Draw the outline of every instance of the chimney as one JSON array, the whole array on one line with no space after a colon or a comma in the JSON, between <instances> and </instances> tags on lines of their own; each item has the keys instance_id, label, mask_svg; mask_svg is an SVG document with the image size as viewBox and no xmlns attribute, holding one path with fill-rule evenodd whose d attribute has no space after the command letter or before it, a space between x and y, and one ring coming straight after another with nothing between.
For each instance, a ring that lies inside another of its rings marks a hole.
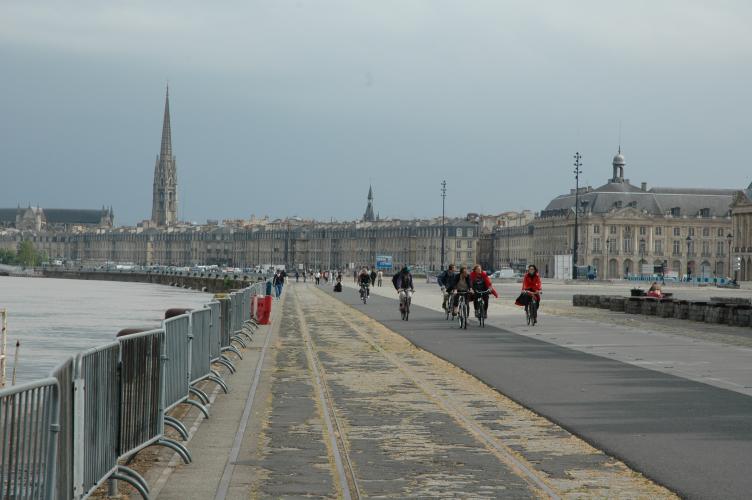
<instances>
[{"instance_id":1,"label":"chimney","mask_svg":"<svg viewBox=\"0 0 752 500\"><path fill-rule=\"evenodd\" d=\"M641 190L643 191L647 191L647 184L646 182L642 182L641 185Z\"/></svg>"}]
</instances>

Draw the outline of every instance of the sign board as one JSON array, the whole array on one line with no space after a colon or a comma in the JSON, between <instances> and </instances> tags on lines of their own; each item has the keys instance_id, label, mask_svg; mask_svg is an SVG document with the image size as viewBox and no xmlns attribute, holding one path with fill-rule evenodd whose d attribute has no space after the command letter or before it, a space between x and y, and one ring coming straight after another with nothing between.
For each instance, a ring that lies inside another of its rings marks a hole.
<instances>
[{"instance_id":1,"label":"sign board","mask_svg":"<svg viewBox=\"0 0 752 500\"><path fill-rule=\"evenodd\" d=\"M392 256L386 256L382 255L380 256L376 256L376 269L383 270L388 270L392 269Z\"/></svg>"},{"instance_id":2,"label":"sign board","mask_svg":"<svg viewBox=\"0 0 752 500\"><path fill-rule=\"evenodd\" d=\"M641 267L641 274L644 275L651 275L655 273L655 266L652 264L642 264Z\"/></svg>"},{"instance_id":3,"label":"sign board","mask_svg":"<svg viewBox=\"0 0 752 500\"><path fill-rule=\"evenodd\" d=\"M573 259L572 255L555 255L554 258L555 260L554 279L561 280L572 279L573 275L572 273L573 269Z\"/></svg>"}]
</instances>

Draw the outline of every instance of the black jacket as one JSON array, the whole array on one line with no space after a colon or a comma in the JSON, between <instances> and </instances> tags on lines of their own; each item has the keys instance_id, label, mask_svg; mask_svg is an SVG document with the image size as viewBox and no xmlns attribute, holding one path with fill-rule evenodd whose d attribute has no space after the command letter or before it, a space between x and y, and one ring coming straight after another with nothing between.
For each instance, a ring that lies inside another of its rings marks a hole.
<instances>
[{"instance_id":1,"label":"black jacket","mask_svg":"<svg viewBox=\"0 0 752 500\"><path fill-rule=\"evenodd\" d=\"M449 281L446 285L447 291L451 291L455 289L460 281L461 277L460 273L455 273L453 277ZM466 281L468 291L472 291L472 288L469 274L467 274L465 278L465 283Z\"/></svg>"}]
</instances>

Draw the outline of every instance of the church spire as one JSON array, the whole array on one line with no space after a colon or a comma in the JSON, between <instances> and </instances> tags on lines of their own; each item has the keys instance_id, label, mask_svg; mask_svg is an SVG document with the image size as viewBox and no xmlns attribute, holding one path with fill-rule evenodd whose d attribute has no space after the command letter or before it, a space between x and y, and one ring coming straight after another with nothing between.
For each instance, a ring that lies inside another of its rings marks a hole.
<instances>
[{"instance_id":1,"label":"church spire","mask_svg":"<svg viewBox=\"0 0 752 500\"><path fill-rule=\"evenodd\" d=\"M165 104L164 113L162 135L160 153L161 156L168 158L172 158L171 130L169 104L169 85L167 85L166 90Z\"/></svg>"},{"instance_id":2,"label":"church spire","mask_svg":"<svg viewBox=\"0 0 752 500\"><path fill-rule=\"evenodd\" d=\"M171 129L169 103L169 85L166 90L163 124L160 152L156 160L154 174L152 216L151 220L157 225L161 226L170 225L177 223L177 175L175 158L173 154L171 139Z\"/></svg>"},{"instance_id":3,"label":"church spire","mask_svg":"<svg viewBox=\"0 0 752 500\"><path fill-rule=\"evenodd\" d=\"M376 220L374 215L373 204L373 195L372 186L369 185L369 190L367 200L367 207L363 217L363 221L372 222Z\"/></svg>"}]
</instances>

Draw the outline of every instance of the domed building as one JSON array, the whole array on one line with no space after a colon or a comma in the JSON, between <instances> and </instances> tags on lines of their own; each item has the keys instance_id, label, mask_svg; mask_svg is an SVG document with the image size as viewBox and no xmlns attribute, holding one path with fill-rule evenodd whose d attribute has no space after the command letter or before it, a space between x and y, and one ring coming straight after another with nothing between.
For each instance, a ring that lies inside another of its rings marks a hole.
<instances>
[{"instance_id":1,"label":"domed building","mask_svg":"<svg viewBox=\"0 0 752 500\"><path fill-rule=\"evenodd\" d=\"M553 277L557 256L571 255L573 250L576 198L579 198L579 225L578 266L590 266L599 279L616 279L643 274L652 274L656 267L663 266L667 274L682 277L686 275L710 277L727 277L729 264L728 237L731 230L731 205L738 190L730 189L663 188L648 188L645 182L636 187L625 176L626 160L620 149L612 160L612 177L599 188L584 187L576 194L574 189L553 199L534 221L533 260L544 276Z\"/></svg>"}]
</instances>

